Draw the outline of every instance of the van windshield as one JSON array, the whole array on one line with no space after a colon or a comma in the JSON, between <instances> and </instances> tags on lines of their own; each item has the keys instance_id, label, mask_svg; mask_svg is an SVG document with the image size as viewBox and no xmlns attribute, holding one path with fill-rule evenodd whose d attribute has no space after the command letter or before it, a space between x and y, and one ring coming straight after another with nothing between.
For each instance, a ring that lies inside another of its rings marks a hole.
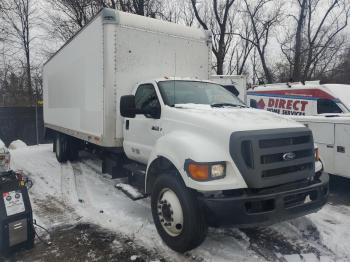
<instances>
[{"instance_id":1,"label":"van windshield","mask_svg":"<svg viewBox=\"0 0 350 262\"><path fill-rule=\"evenodd\" d=\"M213 107L245 107L244 103L240 101L237 97L228 91L220 85L212 83L195 81L173 80L167 81L162 81L158 83L159 89L163 99L164 103L169 106L174 106L177 104L201 104L210 105Z\"/></svg>"}]
</instances>

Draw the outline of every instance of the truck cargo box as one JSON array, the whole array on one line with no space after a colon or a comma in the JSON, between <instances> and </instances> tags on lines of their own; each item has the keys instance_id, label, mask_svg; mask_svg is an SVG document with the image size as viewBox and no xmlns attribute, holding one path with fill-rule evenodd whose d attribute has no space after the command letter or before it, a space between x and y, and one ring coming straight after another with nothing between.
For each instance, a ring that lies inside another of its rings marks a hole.
<instances>
[{"instance_id":1,"label":"truck cargo box","mask_svg":"<svg viewBox=\"0 0 350 262\"><path fill-rule=\"evenodd\" d=\"M90 23L81 30L44 64L43 75L44 117L45 127L61 132L104 147L121 147L123 139L122 128L122 121L119 111L119 105L120 97L130 93L139 81L167 76L189 77L203 79L209 79L211 68L211 35L206 31L154 19L121 12L110 9L103 9Z\"/></svg>"}]
</instances>

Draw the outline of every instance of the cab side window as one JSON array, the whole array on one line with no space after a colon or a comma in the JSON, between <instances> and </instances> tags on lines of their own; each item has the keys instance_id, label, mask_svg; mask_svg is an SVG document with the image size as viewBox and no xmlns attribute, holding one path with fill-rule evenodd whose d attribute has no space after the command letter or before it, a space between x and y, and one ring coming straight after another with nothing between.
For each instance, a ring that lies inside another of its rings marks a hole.
<instances>
[{"instance_id":1,"label":"cab side window","mask_svg":"<svg viewBox=\"0 0 350 262\"><path fill-rule=\"evenodd\" d=\"M136 109L144 110L146 111L154 109L158 109L160 108L160 104L158 99L157 94L152 84L144 84L139 86L136 92L135 97L135 103Z\"/></svg>"},{"instance_id":2,"label":"cab side window","mask_svg":"<svg viewBox=\"0 0 350 262\"><path fill-rule=\"evenodd\" d=\"M329 99L318 99L317 102L317 108L318 114L331 113L342 113L342 111L337 104L333 101Z\"/></svg>"}]
</instances>

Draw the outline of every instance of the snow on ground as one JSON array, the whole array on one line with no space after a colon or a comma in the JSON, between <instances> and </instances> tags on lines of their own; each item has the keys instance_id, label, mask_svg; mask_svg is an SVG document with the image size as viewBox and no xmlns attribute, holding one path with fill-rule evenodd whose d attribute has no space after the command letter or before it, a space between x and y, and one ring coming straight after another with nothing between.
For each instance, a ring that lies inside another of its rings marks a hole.
<instances>
[{"instance_id":1,"label":"snow on ground","mask_svg":"<svg viewBox=\"0 0 350 262\"><path fill-rule=\"evenodd\" d=\"M114 187L120 181L112 180L106 175L101 174L101 162L89 156L82 157L80 161L63 164L58 163L52 150L52 144L26 147L11 151L13 168L23 170L33 181L34 185L30 190L30 194L35 217L39 223L51 229L68 224L87 223L96 225L107 231L125 235L139 245L162 256L165 260L176 261L192 260L199 261L321 261L350 261L350 222L349 218L350 208L343 203L329 203L319 212L287 222L280 223L270 227L240 230L235 228L217 229L210 229L206 240L200 247L183 255L170 250L161 240L157 233L152 218L149 199L142 199L134 202Z\"/></svg>"},{"instance_id":2,"label":"snow on ground","mask_svg":"<svg viewBox=\"0 0 350 262\"><path fill-rule=\"evenodd\" d=\"M27 147L27 144L21 140L14 140L16 141L11 142L9 146L9 149L15 150L15 149Z\"/></svg>"}]
</instances>

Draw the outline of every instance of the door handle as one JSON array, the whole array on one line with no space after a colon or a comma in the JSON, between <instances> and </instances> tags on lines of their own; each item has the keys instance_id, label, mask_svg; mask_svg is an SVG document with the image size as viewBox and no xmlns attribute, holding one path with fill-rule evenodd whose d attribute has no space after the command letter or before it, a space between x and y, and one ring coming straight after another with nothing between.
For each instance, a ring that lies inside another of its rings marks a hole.
<instances>
[{"instance_id":1,"label":"door handle","mask_svg":"<svg viewBox=\"0 0 350 262\"><path fill-rule=\"evenodd\" d=\"M158 126L152 126L151 130L156 131L160 131L160 127Z\"/></svg>"},{"instance_id":2,"label":"door handle","mask_svg":"<svg viewBox=\"0 0 350 262\"><path fill-rule=\"evenodd\" d=\"M327 145L327 148L334 148L334 146L332 145Z\"/></svg>"},{"instance_id":3,"label":"door handle","mask_svg":"<svg viewBox=\"0 0 350 262\"><path fill-rule=\"evenodd\" d=\"M345 147L341 146L337 146L337 152L341 153L345 153Z\"/></svg>"}]
</instances>

